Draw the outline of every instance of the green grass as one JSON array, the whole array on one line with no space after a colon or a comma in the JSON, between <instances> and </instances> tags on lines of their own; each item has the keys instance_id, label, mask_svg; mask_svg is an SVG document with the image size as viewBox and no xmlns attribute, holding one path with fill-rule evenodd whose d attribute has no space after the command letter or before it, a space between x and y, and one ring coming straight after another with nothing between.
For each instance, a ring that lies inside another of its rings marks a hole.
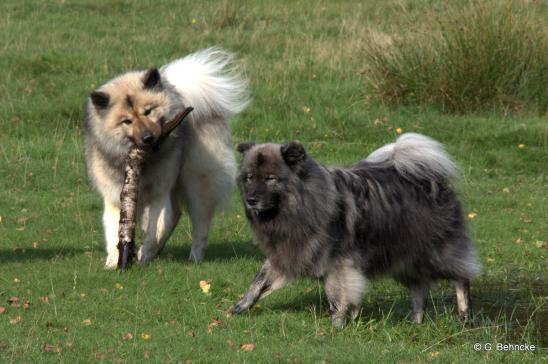
<instances>
[{"instance_id":1,"label":"green grass","mask_svg":"<svg viewBox=\"0 0 548 364\"><path fill-rule=\"evenodd\" d=\"M548 345L546 272L548 228L547 204L548 124L545 117L506 117L495 114L450 116L428 108L408 106L389 107L375 102L365 88L363 44L371 31L406 26L400 15L403 5L409 17L420 20L438 3L425 0L375 2L317 2L309 0L277 3L259 0L233 3L161 1L10 1L0 3L0 156L0 306L7 308L0 316L0 362L139 362L148 357L151 362L399 362L538 362L546 359L546 349L529 352L473 351L475 342ZM101 222L101 201L88 186L83 161L82 106L88 93L99 84L126 70L163 64L187 52L216 44L237 52L251 80L254 100L250 108L233 122L234 140L281 141L300 138L314 157L327 164L351 164L397 136L395 130L422 132L443 142L462 167L464 178L457 184L468 211L478 215L470 222L486 272L471 285L476 314L472 325L462 326L454 313L454 292L444 282L432 291L426 322L419 326L408 322L409 298L405 290L391 280L374 280L358 321L343 330L332 330L321 283L311 280L298 281L262 301L251 313L237 318L226 313L247 287L264 258L252 241L236 191L231 205L216 218L206 261L198 266L188 263L190 224L183 218L160 259L145 267L136 266L123 275L103 270L104 251ZM211 296L201 293L199 280L211 280ZM239 349L246 342L256 345L250 353ZM20 307L10 305L9 298L18 296ZM540 13L548 15L547 6L539 3Z\"/></svg>"}]
</instances>

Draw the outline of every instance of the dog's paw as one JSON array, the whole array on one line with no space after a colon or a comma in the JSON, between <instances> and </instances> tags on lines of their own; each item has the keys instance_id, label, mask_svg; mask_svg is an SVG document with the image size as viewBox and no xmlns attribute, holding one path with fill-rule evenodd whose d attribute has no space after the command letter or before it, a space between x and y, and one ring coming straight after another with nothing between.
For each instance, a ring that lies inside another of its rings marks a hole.
<instances>
[{"instance_id":1,"label":"dog's paw","mask_svg":"<svg viewBox=\"0 0 548 364\"><path fill-rule=\"evenodd\" d=\"M249 309L248 305L242 302L239 302L233 307L232 312L234 314L241 314L248 311Z\"/></svg>"},{"instance_id":2,"label":"dog's paw","mask_svg":"<svg viewBox=\"0 0 548 364\"><path fill-rule=\"evenodd\" d=\"M191 250L189 257L189 260L190 262L199 263L203 260L205 253L204 249L194 249L194 246Z\"/></svg>"},{"instance_id":3,"label":"dog's paw","mask_svg":"<svg viewBox=\"0 0 548 364\"><path fill-rule=\"evenodd\" d=\"M104 268L107 270L113 270L117 268L118 262L119 257L117 251L116 254L109 254L107 257Z\"/></svg>"},{"instance_id":4,"label":"dog's paw","mask_svg":"<svg viewBox=\"0 0 548 364\"><path fill-rule=\"evenodd\" d=\"M158 254L154 252L151 252L145 249L144 249L142 245L138 250L137 255L137 262L140 264L145 264L150 262L156 258Z\"/></svg>"},{"instance_id":5,"label":"dog's paw","mask_svg":"<svg viewBox=\"0 0 548 364\"><path fill-rule=\"evenodd\" d=\"M424 312L413 312L411 315L411 321L416 324L421 324L423 321Z\"/></svg>"},{"instance_id":6,"label":"dog's paw","mask_svg":"<svg viewBox=\"0 0 548 364\"><path fill-rule=\"evenodd\" d=\"M465 324L470 323L470 312L469 310L463 311L459 310L458 313L460 321Z\"/></svg>"},{"instance_id":7,"label":"dog's paw","mask_svg":"<svg viewBox=\"0 0 548 364\"><path fill-rule=\"evenodd\" d=\"M348 322L348 318L344 315L332 315L331 319L332 321L332 326L337 329L344 329Z\"/></svg>"}]
</instances>

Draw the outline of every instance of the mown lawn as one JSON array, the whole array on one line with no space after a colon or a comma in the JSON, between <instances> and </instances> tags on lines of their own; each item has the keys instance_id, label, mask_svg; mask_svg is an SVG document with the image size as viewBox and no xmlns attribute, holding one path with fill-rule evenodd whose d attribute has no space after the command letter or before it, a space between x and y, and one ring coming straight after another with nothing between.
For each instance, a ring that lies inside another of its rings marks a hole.
<instances>
[{"instance_id":1,"label":"mown lawn","mask_svg":"<svg viewBox=\"0 0 548 364\"><path fill-rule=\"evenodd\" d=\"M548 197L548 119L530 112L505 117L494 113L451 116L426 107L383 105L368 94L363 77L363 43L369 29L407 31L400 15L405 12L408 19L428 22L427 12L442 6L427 0L347 1L244 1L234 2L146 1L4 1L0 3L0 252L0 362L196 362L459 362L539 362L547 359L548 333L547 299ZM90 90L123 71L157 65L212 44L237 52L249 76L254 100L251 107L232 122L235 142L249 140L282 142L297 138L305 143L311 155L326 164L351 164L397 136L397 129L423 133L442 141L461 166L464 178L457 183L484 266L484 274L471 284L475 315L473 324L462 326L454 311L454 291L444 282L432 291L426 322L419 326L408 322L409 304L407 292L391 280L373 281L359 320L343 330L332 330L321 282L303 279L265 299L247 315L232 318L228 310L246 289L264 257L253 244L236 191L231 205L216 218L206 259L200 266L186 261L190 248L190 224L183 218L159 260L147 266L136 266L124 274L103 270L104 251L101 222L102 204L87 182L83 160L82 123L84 101ZM535 344L535 352L474 351L473 343ZM211 295L201 292L199 280L210 280ZM537 11L548 15L547 6L540 3Z\"/></svg>"}]
</instances>

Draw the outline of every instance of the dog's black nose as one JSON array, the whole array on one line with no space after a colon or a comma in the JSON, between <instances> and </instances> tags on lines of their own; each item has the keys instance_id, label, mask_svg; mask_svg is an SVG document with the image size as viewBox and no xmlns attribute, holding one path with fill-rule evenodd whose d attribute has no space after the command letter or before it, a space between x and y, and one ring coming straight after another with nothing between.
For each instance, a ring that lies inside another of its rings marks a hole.
<instances>
[{"instance_id":1,"label":"dog's black nose","mask_svg":"<svg viewBox=\"0 0 548 364\"><path fill-rule=\"evenodd\" d=\"M252 207L256 205L258 201L257 198L253 197L247 197L246 199L246 203L250 206Z\"/></svg>"},{"instance_id":2,"label":"dog's black nose","mask_svg":"<svg viewBox=\"0 0 548 364\"><path fill-rule=\"evenodd\" d=\"M151 144L153 142L154 138L154 137L151 132L146 132L148 133L143 134L142 138L142 142L145 144Z\"/></svg>"}]
</instances>

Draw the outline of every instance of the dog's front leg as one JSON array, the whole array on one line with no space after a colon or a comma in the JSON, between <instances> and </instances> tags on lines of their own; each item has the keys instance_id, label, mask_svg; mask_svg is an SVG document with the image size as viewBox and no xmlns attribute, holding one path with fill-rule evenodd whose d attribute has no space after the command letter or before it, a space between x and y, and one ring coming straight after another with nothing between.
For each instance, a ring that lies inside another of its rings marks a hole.
<instances>
[{"instance_id":1,"label":"dog's front leg","mask_svg":"<svg viewBox=\"0 0 548 364\"><path fill-rule=\"evenodd\" d=\"M105 198L104 203L103 224L106 243L107 257L105 264L105 269L114 269L117 267L119 256L119 252L117 246L119 240L118 237L118 233L120 214L120 208L117 204L112 202Z\"/></svg>"},{"instance_id":2,"label":"dog's front leg","mask_svg":"<svg viewBox=\"0 0 548 364\"><path fill-rule=\"evenodd\" d=\"M276 290L281 288L287 284L289 280L284 274L274 269L268 260L267 260L256 275L248 291L240 301L234 306L233 311L235 314L239 314L248 310L260 299L266 296Z\"/></svg>"},{"instance_id":3,"label":"dog's front leg","mask_svg":"<svg viewBox=\"0 0 548 364\"><path fill-rule=\"evenodd\" d=\"M359 269L358 270L350 260L344 260L333 265L331 269L325 277L325 289L328 300L333 326L339 328L343 328L349 319L355 319L358 315L360 310L362 298L366 288L367 281Z\"/></svg>"}]
</instances>

